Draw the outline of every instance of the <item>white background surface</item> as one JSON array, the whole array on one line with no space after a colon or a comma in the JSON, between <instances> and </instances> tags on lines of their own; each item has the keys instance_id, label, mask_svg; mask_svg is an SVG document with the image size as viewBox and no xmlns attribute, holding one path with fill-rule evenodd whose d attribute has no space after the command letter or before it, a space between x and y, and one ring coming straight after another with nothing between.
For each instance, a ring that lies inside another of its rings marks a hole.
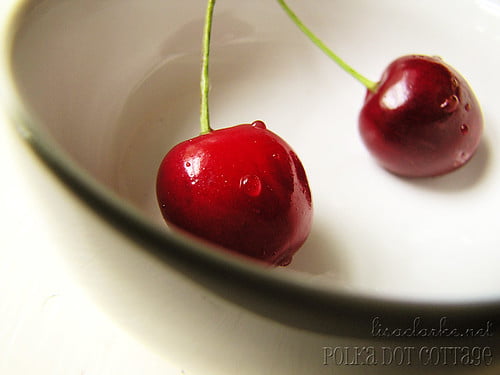
<instances>
[{"instance_id":1,"label":"white background surface","mask_svg":"<svg viewBox=\"0 0 500 375\"><path fill-rule=\"evenodd\" d=\"M94 305L69 272L59 254L62 244L58 239L60 230L58 225L49 221L44 213L47 202L41 202L45 190L62 188L20 140L2 115L1 121L0 148L1 172L3 176L0 186L0 206L2 208L0 246L0 374L20 375L37 373L42 374L182 374L181 370L177 370L155 355L116 325ZM47 197L54 197L53 190Z\"/></svg>"},{"instance_id":2,"label":"white background surface","mask_svg":"<svg viewBox=\"0 0 500 375\"><path fill-rule=\"evenodd\" d=\"M68 199L68 194L21 140L7 119L2 109L0 120L0 172L2 176L0 187L0 374L18 375L33 374L95 375L102 374L149 374L176 375L183 374L183 370L175 368L128 334L95 305L75 279L60 255L64 242L60 241L60 228L46 213L46 208L52 198L60 194L61 199ZM14 1L4 0L0 2L1 26L4 30L6 16ZM5 97L5 85L2 81L2 102ZM71 214L63 220L71 220Z\"/></svg>"}]
</instances>

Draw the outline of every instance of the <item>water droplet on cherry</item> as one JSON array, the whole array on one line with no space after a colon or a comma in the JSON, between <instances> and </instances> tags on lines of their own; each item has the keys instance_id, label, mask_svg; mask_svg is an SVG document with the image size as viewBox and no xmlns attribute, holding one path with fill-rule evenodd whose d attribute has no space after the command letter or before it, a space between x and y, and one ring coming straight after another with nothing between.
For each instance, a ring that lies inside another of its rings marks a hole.
<instances>
[{"instance_id":1,"label":"water droplet on cherry","mask_svg":"<svg viewBox=\"0 0 500 375\"><path fill-rule=\"evenodd\" d=\"M449 113L451 113L455 111L458 107L460 102L458 97L456 95L452 95L444 101L440 106L443 110Z\"/></svg>"},{"instance_id":2,"label":"water droplet on cherry","mask_svg":"<svg viewBox=\"0 0 500 375\"><path fill-rule=\"evenodd\" d=\"M278 160L282 159L281 158L280 154L276 153L275 152L272 156L274 159Z\"/></svg>"},{"instance_id":3,"label":"water droplet on cherry","mask_svg":"<svg viewBox=\"0 0 500 375\"><path fill-rule=\"evenodd\" d=\"M261 181L259 177L254 175L245 175L247 176L243 176L240 180L240 189L246 194L251 197L255 197L259 196L262 190L262 186Z\"/></svg>"},{"instance_id":4,"label":"water droplet on cherry","mask_svg":"<svg viewBox=\"0 0 500 375\"><path fill-rule=\"evenodd\" d=\"M457 167L462 165L466 163L470 157L470 153L462 150L457 153L457 154L454 165Z\"/></svg>"},{"instance_id":5,"label":"water droplet on cherry","mask_svg":"<svg viewBox=\"0 0 500 375\"><path fill-rule=\"evenodd\" d=\"M259 120L252 122L252 126L258 128L262 129L266 129L266 126L264 122L260 120Z\"/></svg>"},{"instance_id":6,"label":"water droplet on cherry","mask_svg":"<svg viewBox=\"0 0 500 375\"><path fill-rule=\"evenodd\" d=\"M460 127L460 130L463 135L465 135L469 132L469 128L466 124L462 124Z\"/></svg>"},{"instance_id":7,"label":"water droplet on cherry","mask_svg":"<svg viewBox=\"0 0 500 375\"><path fill-rule=\"evenodd\" d=\"M291 256L289 256L284 258L279 262L280 267L281 266L286 266L290 264L292 260L293 257Z\"/></svg>"},{"instance_id":8,"label":"water droplet on cherry","mask_svg":"<svg viewBox=\"0 0 500 375\"><path fill-rule=\"evenodd\" d=\"M465 106L465 111L468 112L471 110L471 106L468 102Z\"/></svg>"},{"instance_id":9,"label":"water droplet on cherry","mask_svg":"<svg viewBox=\"0 0 500 375\"><path fill-rule=\"evenodd\" d=\"M454 76L451 80L452 87L453 89L457 89L459 86L459 82L457 78L455 77Z\"/></svg>"},{"instance_id":10,"label":"water droplet on cherry","mask_svg":"<svg viewBox=\"0 0 500 375\"><path fill-rule=\"evenodd\" d=\"M186 162L185 165L185 166L189 168L190 166L191 168L191 163L190 162Z\"/></svg>"}]
</instances>

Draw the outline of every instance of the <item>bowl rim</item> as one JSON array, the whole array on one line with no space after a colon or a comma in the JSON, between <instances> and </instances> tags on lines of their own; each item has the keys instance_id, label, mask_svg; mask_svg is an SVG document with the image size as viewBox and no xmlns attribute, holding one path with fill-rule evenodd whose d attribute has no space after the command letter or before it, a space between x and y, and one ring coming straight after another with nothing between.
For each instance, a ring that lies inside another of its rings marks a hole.
<instances>
[{"instance_id":1,"label":"bowl rim","mask_svg":"<svg viewBox=\"0 0 500 375\"><path fill-rule=\"evenodd\" d=\"M4 42L2 75L7 86L8 99L4 105L9 121L34 152L64 184L73 194L91 208L118 232L136 242L143 249L176 269L202 287L231 302L259 315L288 326L318 333L361 338L373 338L373 319L382 317L393 325L404 327L417 318L433 325L443 317L449 318L455 328L465 328L490 322L495 325L500 323L500 299L492 299L453 301L442 301L371 295L367 293L350 291L343 288L322 288L316 284L305 283L300 275L279 272L236 256L227 256L223 251L215 251L213 247L178 233L161 229L145 217L140 211L117 196L108 188L101 184L74 162L50 136L44 133L41 123L23 100L16 86L10 54L15 44L15 39L23 18L34 2L30 0L16 0L3 33Z\"/></svg>"}]
</instances>

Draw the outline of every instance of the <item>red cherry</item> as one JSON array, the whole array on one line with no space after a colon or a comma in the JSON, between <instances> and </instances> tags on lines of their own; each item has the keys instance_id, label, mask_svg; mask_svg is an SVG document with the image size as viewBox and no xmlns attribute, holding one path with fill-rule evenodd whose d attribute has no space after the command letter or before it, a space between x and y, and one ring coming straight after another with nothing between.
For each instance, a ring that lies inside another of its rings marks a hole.
<instances>
[{"instance_id":1,"label":"red cherry","mask_svg":"<svg viewBox=\"0 0 500 375\"><path fill-rule=\"evenodd\" d=\"M257 121L252 124L246 124L212 131L176 145L164 158L159 169L157 181L157 194L162 213L166 221L195 235L226 248L275 265L287 265L308 236L312 221L312 209L311 194L304 169L297 156L288 144L271 131L267 130L263 122Z\"/></svg>"},{"instance_id":2,"label":"red cherry","mask_svg":"<svg viewBox=\"0 0 500 375\"><path fill-rule=\"evenodd\" d=\"M208 74L211 30L215 0L208 0L203 37L201 87L200 136L182 142L169 151L161 163L157 177L157 195L162 214L167 222L195 235L225 248L274 265L289 265L294 254L308 237L312 222L312 208L311 195L304 168L296 155L287 143L267 129L262 121L216 130L210 127L208 106L209 78Z\"/></svg>"},{"instance_id":3,"label":"red cherry","mask_svg":"<svg viewBox=\"0 0 500 375\"><path fill-rule=\"evenodd\" d=\"M161 163L157 177L157 195L162 214L167 222L204 239L228 249L274 265L289 265L294 254L308 237L312 222L312 208L311 195L304 168L296 155L287 143L266 128L265 124L261 121L213 131L210 125L208 100L209 94L209 63L211 30L215 0L208 0L203 37L201 87L200 136L182 142L169 151Z\"/></svg>"},{"instance_id":4,"label":"red cherry","mask_svg":"<svg viewBox=\"0 0 500 375\"><path fill-rule=\"evenodd\" d=\"M371 153L384 168L396 174L409 177L437 176L452 171L466 163L476 151L482 134L483 120L480 106L470 87L460 74L440 59L435 57L410 55L398 58L388 66L374 91L368 90L359 118L360 133L365 144Z\"/></svg>"},{"instance_id":5,"label":"red cherry","mask_svg":"<svg viewBox=\"0 0 500 375\"><path fill-rule=\"evenodd\" d=\"M455 70L437 57L419 56L412 55L399 58L389 65L378 83L369 80L357 72L331 50L315 35L302 22L283 0L277 0L291 19L311 40L315 44L337 64L365 86L368 90L359 118L359 127L362 138L368 149L383 167L396 174L407 177L430 177L444 174L454 170L465 164L475 152L480 142L483 126L483 118L479 104L472 90L463 77Z\"/></svg>"}]
</instances>

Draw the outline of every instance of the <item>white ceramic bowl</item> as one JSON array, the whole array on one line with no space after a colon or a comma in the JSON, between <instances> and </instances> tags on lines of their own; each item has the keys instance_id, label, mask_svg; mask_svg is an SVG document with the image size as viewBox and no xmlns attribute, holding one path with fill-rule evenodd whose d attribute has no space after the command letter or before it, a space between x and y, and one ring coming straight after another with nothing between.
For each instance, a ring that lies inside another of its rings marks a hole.
<instances>
[{"instance_id":1,"label":"white ceramic bowl","mask_svg":"<svg viewBox=\"0 0 500 375\"><path fill-rule=\"evenodd\" d=\"M435 179L405 180L385 172L374 163L362 145L357 132L357 117L365 90L317 50L288 19L276 2L260 0L250 2L218 1L214 22L211 68L212 79L211 108L213 126L219 128L260 119L292 145L305 166L312 189L315 208L314 228L308 241L287 269L269 269L223 254L203 244L166 228L157 206L154 187L157 168L164 154L177 143L198 133L199 74L201 38L205 1L143 0L21 1L11 24L8 56L14 90L10 108L21 135L80 197L160 263L167 264L227 300L280 323L314 332L372 339L373 317L382 316L394 327L405 326L420 316L432 327L440 317L448 317L455 327L480 327L486 322L498 323L500 304L500 238L495 230L500 220L500 168L498 150L500 117L496 111L500 38L500 3L495 0L462 1L458 7L452 0L394 1L289 1L297 13L322 39L359 70L376 80L387 64L400 55L412 53L439 55L468 78L482 105L486 123L483 142L472 161L455 173ZM146 277L140 284L153 285Z\"/></svg>"}]
</instances>

